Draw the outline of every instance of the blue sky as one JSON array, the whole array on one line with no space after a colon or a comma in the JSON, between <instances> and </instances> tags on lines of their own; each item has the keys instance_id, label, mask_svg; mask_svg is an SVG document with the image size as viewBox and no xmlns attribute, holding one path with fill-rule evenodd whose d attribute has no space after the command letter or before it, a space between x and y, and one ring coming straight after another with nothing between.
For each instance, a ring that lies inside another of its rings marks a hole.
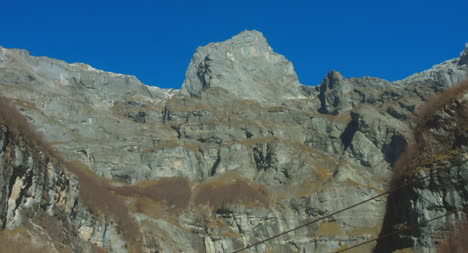
<instances>
[{"instance_id":1,"label":"blue sky","mask_svg":"<svg viewBox=\"0 0 468 253\"><path fill-rule=\"evenodd\" d=\"M21 48L29 50L34 56L46 56L71 62L83 62L102 70L135 75L145 84L168 88L180 88L189 62L196 48L210 42L223 41L246 29L255 29L261 31L275 51L286 56L294 65L302 84L317 85L329 70L337 70L347 77L373 76L391 80L397 80L451 58L457 57L468 40L468 0L426 1L324 1L257 1L253 0L221 1L184 1L180 0L164 1L62 1L2 1L0 45L7 48Z\"/></svg>"}]
</instances>

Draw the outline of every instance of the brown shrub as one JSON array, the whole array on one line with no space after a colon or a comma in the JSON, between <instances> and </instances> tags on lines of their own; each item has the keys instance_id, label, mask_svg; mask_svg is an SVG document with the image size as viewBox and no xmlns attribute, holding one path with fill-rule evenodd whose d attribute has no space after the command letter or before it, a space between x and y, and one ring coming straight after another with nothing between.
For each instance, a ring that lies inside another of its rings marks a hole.
<instances>
[{"instance_id":1,"label":"brown shrub","mask_svg":"<svg viewBox=\"0 0 468 253\"><path fill-rule=\"evenodd\" d=\"M23 231L17 231L22 229L17 227L16 231L11 231L6 230L0 232L0 252L5 253L38 253L49 252L53 250L44 244L40 245L32 241L27 232Z\"/></svg>"},{"instance_id":2,"label":"brown shrub","mask_svg":"<svg viewBox=\"0 0 468 253\"><path fill-rule=\"evenodd\" d=\"M96 253L107 253L107 250L103 248L93 244L90 244L91 248L91 252Z\"/></svg>"},{"instance_id":3,"label":"brown shrub","mask_svg":"<svg viewBox=\"0 0 468 253\"><path fill-rule=\"evenodd\" d=\"M87 207L88 206L95 215L103 215L110 216L117 225L119 230L127 241L130 252L141 252L142 248L141 243L141 233L138 225L130 215L127 206L119 197L114 194L113 189L114 187L106 180L97 176L84 165L77 161L71 161L69 162L65 162L65 166L71 170L71 172L77 176L80 183L80 188L79 197Z\"/></svg>"},{"instance_id":4,"label":"brown shrub","mask_svg":"<svg viewBox=\"0 0 468 253\"><path fill-rule=\"evenodd\" d=\"M441 93L430 98L423 104L418 107L415 112L416 120L416 125L414 129L414 138L394 164L395 172L394 180L398 181L404 176L412 175L417 167L431 166L435 162L449 157L459 145L464 145L463 141L468 125L468 110L465 104L461 106L453 102L464 93L468 92L468 80L446 89ZM445 111L451 116L450 121L439 116L441 111ZM446 134L440 134L439 131L432 131L432 129L443 130Z\"/></svg>"},{"instance_id":5,"label":"brown shrub","mask_svg":"<svg viewBox=\"0 0 468 253\"><path fill-rule=\"evenodd\" d=\"M0 97L0 122L5 124L9 127L11 132L18 134L20 133L26 136L31 138L29 139L37 139L38 137L34 132L33 128L29 124L24 116L16 109L15 105L12 104L10 100L4 97Z\"/></svg>"},{"instance_id":6,"label":"brown shrub","mask_svg":"<svg viewBox=\"0 0 468 253\"><path fill-rule=\"evenodd\" d=\"M441 93L435 95L431 97L416 109L415 113L417 117L418 124L423 124L423 122L430 118L437 112L443 109L445 105L449 104L452 101L458 96L468 91L468 80L462 82L458 84L447 88Z\"/></svg>"},{"instance_id":7,"label":"brown shrub","mask_svg":"<svg viewBox=\"0 0 468 253\"><path fill-rule=\"evenodd\" d=\"M141 196L146 197L152 200L157 202L161 202L171 209L183 209L188 207L192 192L191 193L191 188L189 183L186 179L178 177L171 178L163 178L156 180L143 183L139 185L116 187L114 189L115 192L121 195L130 197Z\"/></svg>"},{"instance_id":8,"label":"brown shrub","mask_svg":"<svg viewBox=\"0 0 468 253\"><path fill-rule=\"evenodd\" d=\"M35 245L30 241L28 241L24 239L19 239L0 237L1 252L4 253L40 253L49 252L52 250L51 249L45 246L41 246Z\"/></svg>"},{"instance_id":9,"label":"brown shrub","mask_svg":"<svg viewBox=\"0 0 468 253\"><path fill-rule=\"evenodd\" d=\"M468 223L465 223L463 226L454 232L452 234L449 238L443 241L440 241L438 246L437 253L463 253L468 252L468 240L466 239L466 235L468 232Z\"/></svg>"},{"instance_id":10,"label":"brown shrub","mask_svg":"<svg viewBox=\"0 0 468 253\"><path fill-rule=\"evenodd\" d=\"M261 206L266 207L268 206L269 200L266 190L260 186L249 184L246 180L237 178L229 181L225 180L214 180L207 182L205 182L197 186L195 190L194 203L196 205L208 205L214 210L221 210L233 205Z\"/></svg>"},{"instance_id":11,"label":"brown shrub","mask_svg":"<svg viewBox=\"0 0 468 253\"><path fill-rule=\"evenodd\" d=\"M56 247L60 253L72 253L72 250L69 248L65 248L62 244L57 242L63 242L68 241L66 232L65 234L66 229L64 228L63 223L58 216L51 216L45 213L43 213L38 216L33 217L33 222L38 224L42 228L46 231L49 242L54 243Z\"/></svg>"},{"instance_id":12,"label":"brown shrub","mask_svg":"<svg viewBox=\"0 0 468 253\"><path fill-rule=\"evenodd\" d=\"M7 125L14 138L20 138L27 143L33 148L45 152L52 161L59 164L68 169L78 177L80 184L80 191L79 195L84 204L88 206L94 214L110 216L117 224L124 237L129 242L129 248L131 252L141 252L141 234L138 226L130 215L127 207L123 201L113 194L112 190L112 186L107 180L98 177L93 173L84 165L77 161L66 162L59 156L57 151L43 140L40 134L36 133L33 128L26 119L7 98L0 97L0 123Z\"/></svg>"},{"instance_id":13,"label":"brown shrub","mask_svg":"<svg viewBox=\"0 0 468 253\"><path fill-rule=\"evenodd\" d=\"M8 128L13 138L22 138L23 141L34 147L38 148L53 157L56 150L43 140L42 136L34 130L34 129L24 116L17 110L15 106L10 99L0 96L0 124L5 124Z\"/></svg>"}]
</instances>

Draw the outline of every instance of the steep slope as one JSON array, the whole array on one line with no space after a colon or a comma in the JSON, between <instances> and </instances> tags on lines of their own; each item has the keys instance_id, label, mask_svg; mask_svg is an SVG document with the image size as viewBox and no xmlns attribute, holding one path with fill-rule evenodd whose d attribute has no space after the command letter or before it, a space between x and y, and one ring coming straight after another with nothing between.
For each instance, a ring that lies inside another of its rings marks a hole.
<instances>
[{"instance_id":1,"label":"steep slope","mask_svg":"<svg viewBox=\"0 0 468 253\"><path fill-rule=\"evenodd\" d=\"M26 52L22 50L10 50L2 49L0 56L0 90L3 95L13 99L20 106L22 111L38 129L57 149L61 150L67 160L80 160L97 171L100 175L120 181L138 181L153 177L146 161L141 160L140 151L146 147L156 144L157 135L172 136L176 134L173 130L160 131L156 135L143 121L151 124L160 122L160 114L163 109L162 102L178 92L171 90L163 90L156 87L148 87L139 82L135 77L116 74L100 71L83 64L68 64L62 61L41 57L32 57ZM134 154L131 150L136 147L144 147ZM128 177L127 173L131 173L133 178Z\"/></svg>"},{"instance_id":2,"label":"steep slope","mask_svg":"<svg viewBox=\"0 0 468 253\"><path fill-rule=\"evenodd\" d=\"M410 248L417 252L435 252L439 241L444 238L460 224L464 222L468 203L468 81L445 91L441 94L432 98L419 109L417 123L412 144L396 164L397 174L394 180L394 186L416 181L417 182L396 192L389 197L385 224L382 234L386 234L395 231L399 224L410 227L443 214L459 210L459 212L443 219L432 222L426 226L411 231L407 231L402 235L390 237L380 241L375 252L391 252L397 249Z\"/></svg>"},{"instance_id":3,"label":"steep slope","mask_svg":"<svg viewBox=\"0 0 468 253\"><path fill-rule=\"evenodd\" d=\"M273 52L260 32L246 31L224 42L210 44L197 50L190 64L182 90L166 90L145 86L133 77L100 71L84 64L71 64L43 57L34 57L22 50L0 49L0 93L9 98L47 140L67 161L78 160L96 174L110 180L98 179L116 200L124 200L122 208L131 211L131 218L117 219L117 228L136 221L142 234L142 248L147 251L216 252L231 251L378 194L388 187L393 173L391 167L411 138L412 113L418 104L450 84L442 80L425 83L417 80L391 83L381 79L368 77L347 79L335 71L330 72L318 88L299 85L290 61ZM252 252L298 252L326 252L361 242L378 234L383 221L386 206L383 198L343 213L321 223L299 230L256 247ZM98 241L94 232L87 238L112 252L126 252L125 247L115 247L123 238ZM84 190L95 187L78 174ZM468 67L462 64L455 67L465 71ZM451 81L457 73L448 71ZM359 252L371 252L371 245ZM91 222L87 231L96 231ZM463 62L463 54L453 62Z\"/></svg>"},{"instance_id":4,"label":"steep slope","mask_svg":"<svg viewBox=\"0 0 468 253\"><path fill-rule=\"evenodd\" d=\"M56 155L56 151L42 140L31 128L25 118L2 97L0 103L0 169L1 173L0 182L0 224L3 231L0 232L2 237L2 252L99 252L99 248L94 243L103 245L112 243L115 249L124 249L122 240L116 231L116 226L110 224L91 213L89 208L83 204L83 199L80 195L80 184L76 177L69 172L70 167Z\"/></svg>"}]
</instances>

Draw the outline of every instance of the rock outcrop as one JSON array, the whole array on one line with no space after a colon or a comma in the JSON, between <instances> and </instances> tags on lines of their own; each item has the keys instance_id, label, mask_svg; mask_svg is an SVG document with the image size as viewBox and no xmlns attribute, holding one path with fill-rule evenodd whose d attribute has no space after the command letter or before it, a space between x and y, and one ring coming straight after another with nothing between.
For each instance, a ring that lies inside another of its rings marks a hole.
<instances>
[{"instance_id":1,"label":"rock outcrop","mask_svg":"<svg viewBox=\"0 0 468 253\"><path fill-rule=\"evenodd\" d=\"M186 91L190 94L199 96L202 91L210 87L220 87L225 89L234 95L244 99L253 99L260 102L279 104L282 100L302 98L304 95L293 67L292 63L288 61L285 57L274 52L267 42L264 36L259 31L245 31L224 42L215 43L211 43L204 47L198 48L193 57L187 70L185 79L182 89Z\"/></svg>"},{"instance_id":2,"label":"rock outcrop","mask_svg":"<svg viewBox=\"0 0 468 253\"><path fill-rule=\"evenodd\" d=\"M394 186L409 184L401 189L390 195L387 205L388 209L382 235L397 232L403 227L411 228L436 217L456 211L456 213L411 230L403 230L400 234L380 240L375 252L391 252L395 250L409 248L417 252L435 252L438 243L445 238L460 225L465 222L468 197L468 81L458 87L447 90L439 96L433 98L421 109L415 130L413 143L397 163L398 172L395 176Z\"/></svg>"}]
</instances>

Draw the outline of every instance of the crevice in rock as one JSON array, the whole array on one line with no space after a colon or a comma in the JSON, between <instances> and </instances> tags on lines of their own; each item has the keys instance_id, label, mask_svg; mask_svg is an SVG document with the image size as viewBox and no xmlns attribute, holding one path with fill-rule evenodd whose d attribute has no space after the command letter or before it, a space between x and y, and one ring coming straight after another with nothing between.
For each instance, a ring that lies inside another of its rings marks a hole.
<instances>
[{"instance_id":1,"label":"crevice in rock","mask_svg":"<svg viewBox=\"0 0 468 253\"><path fill-rule=\"evenodd\" d=\"M139 111L140 112L132 113L128 113L124 115L124 116L133 121L137 123L146 123L146 118L147 114L145 112Z\"/></svg>"},{"instance_id":2,"label":"crevice in rock","mask_svg":"<svg viewBox=\"0 0 468 253\"><path fill-rule=\"evenodd\" d=\"M325 93L327 89L326 85L322 84L319 87L319 92L318 97L320 101L321 106L320 107L318 111L323 114L327 114L328 112L326 108L326 102Z\"/></svg>"},{"instance_id":3,"label":"crevice in rock","mask_svg":"<svg viewBox=\"0 0 468 253\"><path fill-rule=\"evenodd\" d=\"M209 63L211 60L208 54L201 63L200 61L200 63L198 67L197 75L202 85L202 89L205 89L209 87L209 83L207 79L206 81L206 76L207 74L211 74L210 65Z\"/></svg>"},{"instance_id":4,"label":"crevice in rock","mask_svg":"<svg viewBox=\"0 0 468 253\"><path fill-rule=\"evenodd\" d=\"M275 162L273 156L273 148L274 148L272 144L266 144L266 148L265 150L265 145L261 145L257 144L252 148L253 152L253 154L257 171L264 170L265 170L272 167L273 166Z\"/></svg>"},{"instance_id":5,"label":"crevice in rock","mask_svg":"<svg viewBox=\"0 0 468 253\"><path fill-rule=\"evenodd\" d=\"M247 130L245 129L244 128L245 135L247 139L249 139L253 137L253 134Z\"/></svg>"},{"instance_id":6,"label":"crevice in rock","mask_svg":"<svg viewBox=\"0 0 468 253\"><path fill-rule=\"evenodd\" d=\"M172 125L171 124L171 129L175 130L177 133L177 138L180 139L181 139L181 137L180 126Z\"/></svg>"},{"instance_id":7,"label":"crevice in rock","mask_svg":"<svg viewBox=\"0 0 468 253\"><path fill-rule=\"evenodd\" d=\"M217 168L219 165L221 159L220 154L220 150L218 150L217 155L217 157L210 170L210 176L214 176L216 173Z\"/></svg>"},{"instance_id":8,"label":"crevice in rock","mask_svg":"<svg viewBox=\"0 0 468 253\"><path fill-rule=\"evenodd\" d=\"M168 108L166 104L162 113L162 119L163 123L165 123L172 120L171 113Z\"/></svg>"},{"instance_id":9,"label":"crevice in rock","mask_svg":"<svg viewBox=\"0 0 468 253\"><path fill-rule=\"evenodd\" d=\"M343 132L340 136L340 138L343 144L344 148L343 150L346 150L349 146L355 134L358 130L358 114L352 112L351 115L352 119L351 120L348 124Z\"/></svg>"},{"instance_id":10,"label":"crevice in rock","mask_svg":"<svg viewBox=\"0 0 468 253\"><path fill-rule=\"evenodd\" d=\"M384 144L382 148L382 153L383 151L385 161L387 161L393 168L393 166L395 162L398 158L405 150L408 143L405 138L401 135L396 134L391 137L391 142L388 144Z\"/></svg>"}]
</instances>

